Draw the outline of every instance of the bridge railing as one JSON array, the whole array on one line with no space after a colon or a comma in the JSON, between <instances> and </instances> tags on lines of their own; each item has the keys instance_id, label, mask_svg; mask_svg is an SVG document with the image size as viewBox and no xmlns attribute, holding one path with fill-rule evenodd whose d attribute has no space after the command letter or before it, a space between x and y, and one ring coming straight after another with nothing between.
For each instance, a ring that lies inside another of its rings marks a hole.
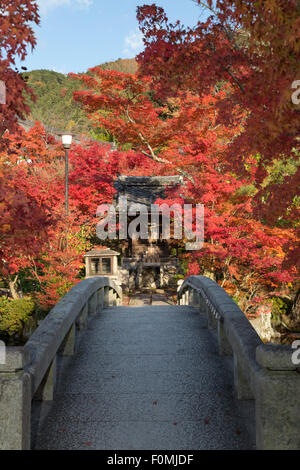
<instances>
[{"instance_id":1,"label":"bridge railing","mask_svg":"<svg viewBox=\"0 0 300 470\"><path fill-rule=\"evenodd\" d=\"M246 400L255 399L256 442L257 449L300 449L300 367L295 360L295 351L290 345L264 344L244 314L223 288L209 278L202 276L190 276L183 283L178 291L178 304L194 306L206 314L208 329L216 329L219 355L233 355L234 371L234 382L237 398Z\"/></svg>"},{"instance_id":2,"label":"bridge railing","mask_svg":"<svg viewBox=\"0 0 300 470\"><path fill-rule=\"evenodd\" d=\"M87 329L88 315L97 315L104 307L122 304L122 290L109 277L94 277L82 281L73 287L58 303L41 323L23 347L7 347L5 364L0 364L0 450L23 450L30 449L31 421L31 403L33 399L45 401L53 400L56 374L56 359L58 354L67 356L74 355L75 339L76 331Z\"/></svg>"}]
</instances>

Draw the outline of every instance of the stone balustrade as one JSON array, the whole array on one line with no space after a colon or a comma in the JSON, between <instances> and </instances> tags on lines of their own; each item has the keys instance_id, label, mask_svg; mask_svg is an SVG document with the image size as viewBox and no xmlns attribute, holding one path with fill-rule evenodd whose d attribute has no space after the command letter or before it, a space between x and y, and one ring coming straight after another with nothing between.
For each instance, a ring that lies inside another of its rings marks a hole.
<instances>
[{"instance_id":1,"label":"stone balustrade","mask_svg":"<svg viewBox=\"0 0 300 470\"><path fill-rule=\"evenodd\" d=\"M294 364L292 360L294 351L290 345L264 344L244 314L223 288L207 277L201 276L190 276L181 285L178 290L178 304L193 306L207 314L207 325L209 329L215 329L217 333L219 353L221 355L232 355L234 366L234 381L237 399L255 399L256 441L256 449L300 449L300 372L299 365Z\"/></svg>"},{"instance_id":2,"label":"stone balustrade","mask_svg":"<svg viewBox=\"0 0 300 470\"><path fill-rule=\"evenodd\" d=\"M33 399L40 400L53 400L56 374L56 359L58 354L67 356L74 354L75 340L76 331L87 329L88 315L95 315L108 306L122 305L122 290L108 277L97 277L83 280L72 288L51 311L32 335L24 347L7 347L5 364L0 364L0 450L25 450L30 449L31 421L31 404Z\"/></svg>"}]
</instances>

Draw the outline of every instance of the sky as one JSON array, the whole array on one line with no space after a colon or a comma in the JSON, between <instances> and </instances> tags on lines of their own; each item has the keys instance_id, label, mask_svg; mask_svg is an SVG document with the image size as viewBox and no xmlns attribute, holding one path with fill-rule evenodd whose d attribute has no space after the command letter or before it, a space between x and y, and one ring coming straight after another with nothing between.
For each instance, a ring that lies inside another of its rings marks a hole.
<instances>
[{"instance_id":1,"label":"sky","mask_svg":"<svg viewBox=\"0 0 300 470\"><path fill-rule=\"evenodd\" d=\"M33 52L29 51L27 58L21 65L26 66L28 70L43 69L54 70L61 73L82 72L91 67L120 58L132 58L143 49L142 37L139 31L136 16L136 6L155 3L155 0L37 0L40 8L41 24L34 28L37 40L37 45ZM157 0L156 4L164 8L170 21L179 19L184 25L193 26L201 16L201 9L191 0Z\"/></svg>"}]
</instances>

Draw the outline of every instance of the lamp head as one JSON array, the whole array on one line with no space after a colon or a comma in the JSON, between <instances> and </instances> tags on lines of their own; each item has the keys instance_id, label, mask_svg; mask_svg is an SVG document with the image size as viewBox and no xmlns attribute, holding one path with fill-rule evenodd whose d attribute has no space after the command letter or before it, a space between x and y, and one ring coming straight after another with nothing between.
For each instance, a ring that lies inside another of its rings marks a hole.
<instances>
[{"instance_id":1,"label":"lamp head","mask_svg":"<svg viewBox=\"0 0 300 470\"><path fill-rule=\"evenodd\" d=\"M72 141L72 135L70 134L66 134L62 135L62 142L63 146L65 149L69 149L71 147Z\"/></svg>"}]
</instances>

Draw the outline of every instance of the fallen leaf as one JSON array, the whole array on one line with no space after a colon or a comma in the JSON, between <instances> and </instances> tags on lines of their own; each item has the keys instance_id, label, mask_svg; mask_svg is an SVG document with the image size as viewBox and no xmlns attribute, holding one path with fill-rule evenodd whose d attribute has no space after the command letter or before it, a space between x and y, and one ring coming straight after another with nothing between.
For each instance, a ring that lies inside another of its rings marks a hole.
<instances>
[{"instance_id":1,"label":"fallen leaf","mask_svg":"<svg viewBox=\"0 0 300 470\"><path fill-rule=\"evenodd\" d=\"M94 444L92 442L88 442L84 445L88 446L92 446Z\"/></svg>"},{"instance_id":2,"label":"fallen leaf","mask_svg":"<svg viewBox=\"0 0 300 470\"><path fill-rule=\"evenodd\" d=\"M207 418L204 420L205 424L209 424L210 420L210 418Z\"/></svg>"},{"instance_id":3,"label":"fallen leaf","mask_svg":"<svg viewBox=\"0 0 300 470\"><path fill-rule=\"evenodd\" d=\"M153 405L157 405L158 403L159 402L155 401L154 400Z\"/></svg>"},{"instance_id":4,"label":"fallen leaf","mask_svg":"<svg viewBox=\"0 0 300 470\"><path fill-rule=\"evenodd\" d=\"M174 421L173 425L177 425L179 423L175 422Z\"/></svg>"}]
</instances>

